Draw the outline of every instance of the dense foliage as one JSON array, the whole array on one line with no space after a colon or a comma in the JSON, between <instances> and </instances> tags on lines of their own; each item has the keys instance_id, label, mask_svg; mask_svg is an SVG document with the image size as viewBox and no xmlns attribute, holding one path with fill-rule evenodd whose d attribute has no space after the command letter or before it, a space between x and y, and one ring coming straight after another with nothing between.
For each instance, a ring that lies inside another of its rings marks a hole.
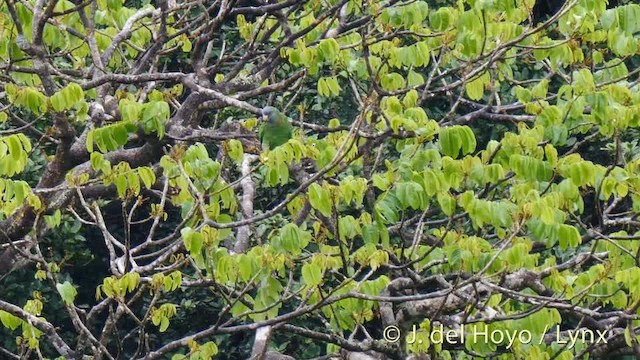
<instances>
[{"instance_id":1,"label":"dense foliage","mask_svg":"<svg viewBox=\"0 0 640 360\"><path fill-rule=\"evenodd\" d=\"M0 3L0 250L0 356L6 358L121 359L239 359L449 359L453 358L558 359L640 354L640 131L640 5L602 0L574 0L535 7L535 0L310 0L254 1L240 0L134 1L112 0L8 0ZM294 135L283 145L263 149L257 137L263 107L272 106L290 117Z\"/></svg>"}]
</instances>

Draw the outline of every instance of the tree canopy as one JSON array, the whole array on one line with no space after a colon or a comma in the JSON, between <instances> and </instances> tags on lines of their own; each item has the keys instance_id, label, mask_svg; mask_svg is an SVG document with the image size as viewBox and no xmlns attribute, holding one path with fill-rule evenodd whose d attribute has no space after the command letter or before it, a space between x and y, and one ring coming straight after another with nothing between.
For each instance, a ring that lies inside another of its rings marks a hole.
<instances>
[{"instance_id":1,"label":"tree canopy","mask_svg":"<svg viewBox=\"0 0 640 360\"><path fill-rule=\"evenodd\" d=\"M640 67L640 5L628 1L572 0L537 8L534 0L252 0L7 0L0 4L0 352L2 358L119 359L471 359L568 359L617 355L640 356ZM290 117L294 135L284 144L263 149L257 135L267 105Z\"/></svg>"}]
</instances>

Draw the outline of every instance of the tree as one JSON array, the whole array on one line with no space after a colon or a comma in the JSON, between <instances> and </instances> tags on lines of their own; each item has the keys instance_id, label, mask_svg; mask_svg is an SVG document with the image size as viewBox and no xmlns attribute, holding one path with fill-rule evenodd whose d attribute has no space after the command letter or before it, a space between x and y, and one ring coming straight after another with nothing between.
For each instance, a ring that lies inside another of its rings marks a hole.
<instances>
[{"instance_id":1,"label":"tree","mask_svg":"<svg viewBox=\"0 0 640 360\"><path fill-rule=\"evenodd\" d=\"M0 152L1 336L0 352L7 358L283 359L324 358L363 359L518 358L541 359L638 354L640 287L640 180L638 57L639 4L628 4L608 9L606 0L572 0L541 22L533 21L534 0L386 1L341 0L273 1L24 1L8 0L0 6L2 77ZM286 144L262 151L257 135L261 109L272 105L291 118L295 134Z\"/></svg>"}]
</instances>

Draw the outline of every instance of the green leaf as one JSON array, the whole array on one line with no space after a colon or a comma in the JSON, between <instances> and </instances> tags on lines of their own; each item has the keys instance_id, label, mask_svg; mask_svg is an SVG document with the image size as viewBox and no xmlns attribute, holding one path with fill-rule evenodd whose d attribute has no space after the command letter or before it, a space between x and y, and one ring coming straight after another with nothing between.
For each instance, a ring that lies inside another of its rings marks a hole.
<instances>
[{"instance_id":1,"label":"green leaf","mask_svg":"<svg viewBox=\"0 0 640 360\"><path fill-rule=\"evenodd\" d=\"M337 41L333 38L327 38L329 39L324 39L318 44L319 53L323 59L327 60L332 63L337 57L340 50L340 47Z\"/></svg>"},{"instance_id":2,"label":"green leaf","mask_svg":"<svg viewBox=\"0 0 640 360\"><path fill-rule=\"evenodd\" d=\"M372 178L372 182L375 187L383 191L387 190L389 185L389 181L384 177L379 174L374 174Z\"/></svg>"},{"instance_id":3,"label":"green leaf","mask_svg":"<svg viewBox=\"0 0 640 360\"><path fill-rule=\"evenodd\" d=\"M430 13L429 18L429 22L432 28L436 31L445 31L449 26L451 22L451 15L448 8L441 8L436 11Z\"/></svg>"},{"instance_id":4,"label":"green leaf","mask_svg":"<svg viewBox=\"0 0 640 360\"><path fill-rule=\"evenodd\" d=\"M319 95L327 97L331 97L338 96L340 93L341 89L336 76L331 77L324 77L319 79L317 84L317 88Z\"/></svg>"},{"instance_id":5,"label":"green leaf","mask_svg":"<svg viewBox=\"0 0 640 360\"><path fill-rule=\"evenodd\" d=\"M143 183L147 189L150 189L155 182L156 182L156 178L155 174L151 168L149 167L142 167L138 168L138 174Z\"/></svg>"},{"instance_id":6,"label":"green leaf","mask_svg":"<svg viewBox=\"0 0 640 360\"><path fill-rule=\"evenodd\" d=\"M228 152L230 157L237 163L241 163L243 159L243 147L241 142L235 139L232 139L228 141ZM288 168L287 171L288 173Z\"/></svg>"},{"instance_id":7,"label":"green leaf","mask_svg":"<svg viewBox=\"0 0 640 360\"><path fill-rule=\"evenodd\" d=\"M307 232L302 230L295 224L289 223L282 227L280 231L280 246L289 253L294 256L298 256L301 252L308 244L311 238L311 234Z\"/></svg>"},{"instance_id":8,"label":"green leaf","mask_svg":"<svg viewBox=\"0 0 640 360\"><path fill-rule=\"evenodd\" d=\"M395 91L400 89L404 87L405 83L404 79L401 74L395 73L389 73L381 77L381 84L383 88L388 91Z\"/></svg>"},{"instance_id":9,"label":"green leaf","mask_svg":"<svg viewBox=\"0 0 640 360\"><path fill-rule=\"evenodd\" d=\"M203 244L203 237L201 233L197 232L190 228L185 228L181 230L182 238L186 249L193 255L200 254L202 250Z\"/></svg>"},{"instance_id":10,"label":"green leaf","mask_svg":"<svg viewBox=\"0 0 640 360\"><path fill-rule=\"evenodd\" d=\"M462 126L460 129L460 134L462 145L462 154L464 155L469 154L475 151L477 144L473 131L467 126Z\"/></svg>"},{"instance_id":11,"label":"green leaf","mask_svg":"<svg viewBox=\"0 0 640 360\"><path fill-rule=\"evenodd\" d=\"M532 88L531 93L532 96L538 98L538 99L542 99L546 97L548 89L549 81L548 79L543 79L537 84Z\"/></svg>"},{"instance_id":12,"label":"green leaf","mask_svg":"<svg viewBox=\"0 0 640 360\"><path fill-rule=\"evenodd\" d=\"M558 234L560 247L561 249L565 250L570 247L578 247L581 243L581 238L580 234L576 228L570 225L561 224L559 228Z\"/></svg>"},{"instance_id":13,"label":"green leaf","mask_svg":"<svg viewBox=\"0 0 640 360\"><path fill-rule=\"evenodd\" d=\"M126 99L122 99L119 103L119 108L121 115L122 120L125 122L137 122L143 109L143 105L131 100Z\"/></svg>"},{"instance_id":14,"label":"green leaf","mask_svg":"<svg viewBox=\"0 0 640 360\"><path fill-rule=\"evenodd\" d=\"M87 135L86 142L86 146L87 150L89 153L93 153L93 149L95 132L93 131L89 131Z\"/></svg>"},{"instance_id":15,"label":"green leaf","mask_svg":"<svg viewBox=\"0 0 640 360\"><path fill-rule=\"evenodd\" d=\"M578 95L589 93L595 91L595 84L593 76L591 72L587 69L581 69L574 72L573 75L573 86L575 94Z\"/></svg>"},{"instance_id":16,"label":"green leaf","mask_svg":"<svg viewBox=\"0 0 640 360\"><path fill-rule=\"evenodd\" d=\"M140 183L139 178L135 173L131 172L127 174L127 179L128 189L132 191L133 196L137 196L139 194L140 190Z\"/></svg>"},{"instance_id":17,"label":"green leaf","mask_svg":"<svg viewBox=\"0 0 640 360\"><path fill-rule=\"evenodd\" d=\"M406 208L410 207L415 210L419 209L424 210L427 205L427 199L425 193L422 188L418 183L412 181L410 182L401 182L396 185L396 195L402 206Z\"/></svg>"},{"instance_id":18,"label":"green leaf","mask_svg":"<svg viewBox=\"0 0 640 360\"><path fill-rule=\"evenodd\" d=\"M90 131L87 137L87 149L92 152L94 143L97 145L100 152L104 153L116 150L127 143L128 139L128 134L136 131L136 126L129 122L125 121L112 124L96 129Z\"/></svg>"},{"instance_id":19,"label":"green leaf","mask_svg":"<svg viewBox=\"0 0 640 360\"><path fill-rule=\"evenodd\" d=\"M515 90L516 96L521 103L525 103L525 104L531 101L532 95L531 91L530 90L518 85L518 86L515 87Z\"/></svg>"},{"instance_id":20,"label":"green leaf","mask_svg":"<svg viewBox=\"0 0 640 360\"><path fill-rule=\"evenodd\" d=\"M0 311L0 320L4 326L13 331L14 330L18 328L22 323L23 322L20 318L13 315L5 311L1 310Z\"/></svg>"},{"instance_id":21,"label":"green leaf","mask_svg":"<svg viewBox=\"0 0 640 360\"><path fill-rule=\"evenodd\" d=\"M468 126L455 126L445 127L440 129L439 138L439 144L441 149L444 154L453 158L456 158L462 149L463 154L474 152L477 144L474 133Z\"/></svg>"},{"instance_id":22,"label":"green leaf","mask_svg":"<svg viewBox=\"0 0 640 360\"><path fill-rule=\"evenodd\" d=\"M316 183L312 183L309 187L308 191L309 199L311 206L315 209L319 211L325 216L330 216L332 212L332 204L330 195L328 191Z\"/></svg>"},{"instance_id":23,"label":"green leaf","mask_svg":"<svg viewBox=\"0 0 640 360\"><path fill-rule=\"evenodd\" d=\"M424 77L419 73L416 72L412 70L410 70L407 77L408 86L410 87L414 87L419 86L425 83Z\"/></svg>"},{"instance_id":24,"label":"green leaf","mask_svg":"<svg viewBox=\"0 0 640 360\"><path fill-rule=\"evenodd\" d=\"M465 84L465 89L468 95L471 100L479 100L483 97L485 86L489 84L490 80L490 76L488 72L486 72L481 75L470 81Z\"/></svg>"},{"instance_id":25,"label":"green leaf","mask_svg":"<svg viewBox=\"0 0 640 360\"><path fill-rule=\"evenodd\" d=\"M70 283L67 280L65 283L61 284L56 284L56 288L66 305L72 305L74 300L78 293L74 286Z\"/></svg>"},{"instance_id":26,"label":"green leaf","mask_svg":"<svg viewBox=\"0 0 640 360\"><path fill-rule=\"evenodd\" d=\"M164 101L151 101L151 102L144 104L141 109L142 113L141 120L142 129L147 133L156 132L161 140L164 135L164 125L170 115L170 111L168 103Z\"/></svg>"},{"instance_id":27,"label":"green leaf","mask_svg":"<svg viewBox=\"0 0 640 360\"><path fill-rule=\"evenodd\" d=\"M246 282L253 276L257 269L257 267L253 258L251 255L244 254L240 254L239 261L238 259L238 264L240 279Z\"/></svg>"},{"instance_id":28,"label":"green leaf","mask_svg":"<svg viewBox=\"0 0 640 360\"><path fill-rule=\"evenodd\" d=\"M55 209L57 210L52 214L54 215L45 215L45 221L50 228L56 228L60 225L61 221L61 213L59 209Z\"/></svg>"},{"instance_id":29,"label":"green leaf","mask_svg":"<svg viewBox=\"0 0 640 360\"><path fill-rule=\"evenodd\" d=\"M22 155L23 151L22 152L22 147L19 140L14 136L10 136L8 137L3 139L8 146L9 148L9 152L14 161L19 161Z\"/></svg>"},{"instance_id":30,"label":"green leaf","mask_svg":"<svg viewBox=\"0 0 640 360\"><path fill-rule=\"evenodd\" d=\"M322 273L321 269L317 264L313 263L307 263L302 266L302 274L304 282L307 286L311 287L319 285L322 281Z\"/></svg>"},{"instance_id":31,"label":"green leaf","mask_svg":"<svg viewBox=\"0 0 640 360\"><path fill-rule=\"evenodd\" d=\"M456 203L455 198L448 193L442 193L437 195L437 197L440 207L445 215L450 216L455 212Z\"/></svg>"},{"instance_id":32,"label":"green leaf","mask_svg":"<svg viewBox=\"0 0 640 360\"><path fill-rule=\"evenodd\" d=\"M164 332L167 330L170 323L168 318L164 316L161 319L159 330L160 332Z\"/></svg>"},{"instance_id":33,"label":"green leaf","mask_svg":"<svg viewBox=\"0 0 640 360\"><path fill-rule=\"evenodd\" d=\"M127 180L126 176L121 174L117 176L114 182L116 186L117 191L120 198L124 198L126 196L127 186Z\"/></svg>"},{"instance_id":34,"label":"green leaf","mask_svg":"<svg viewBox=\"0 0 640 360\"><path fill-rule=\"evenodd\" d=\"M56 112L60 112L66 108L66 104L63 97L61 93L58 92L51 97L51 103L53 108Z\"/></svg>"},{"instance_id":35,"label":"green leaf","mask_svg":"<svg viewBox=\"0 0 640 360\"><path fill-rule=\"evenodd\" d=\"M456 128L452 127L446 127L440 129L439 138L439 144L443 154L449 156L453 158L457 157L460 151L462 145L462 141L458 133Z\"/></svg>"}]
</instances>

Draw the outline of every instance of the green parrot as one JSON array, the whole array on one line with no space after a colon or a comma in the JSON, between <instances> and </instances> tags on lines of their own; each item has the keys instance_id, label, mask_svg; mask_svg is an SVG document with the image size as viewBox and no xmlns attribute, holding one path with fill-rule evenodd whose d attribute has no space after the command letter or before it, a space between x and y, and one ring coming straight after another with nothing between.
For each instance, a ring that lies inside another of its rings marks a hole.
<instances>
[{"instance_id":1,"label":"green parrot","mask_svg":"<svg viewBox=\"0 0 640 360\"><path fill-rule=\"evenodd\" d=\"M259 130L259 136L263 149L269 149L270 150L286 143L292 136L292 132L293 128L288 118L277 109L270 106L266 106L261 110L262 118L262 124Z\"/></svg>"}]
</instances>

